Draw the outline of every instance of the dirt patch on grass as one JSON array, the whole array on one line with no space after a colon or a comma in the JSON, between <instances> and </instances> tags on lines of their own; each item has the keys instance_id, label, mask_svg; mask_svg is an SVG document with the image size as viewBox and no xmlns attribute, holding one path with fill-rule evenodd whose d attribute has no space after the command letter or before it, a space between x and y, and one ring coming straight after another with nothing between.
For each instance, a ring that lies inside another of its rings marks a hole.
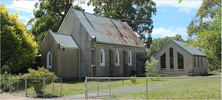
<instances>
[{"instance_id":1,"label":"dirt patch on grass","mask_svg":"<svg viewBox=\"0 0 222 100\"><path fill-rule=\"evenodd\" d=\"M221 69L217 70L211 71L211 73L221 73Z\"/></svg>"},{"instance_id":2,"label":"dirt patch on grass","mask_svg":"<svg viewBox=\"0 0 222 100\"><path fill-rule=\"evenodd\" d=\"M11 95L8 93L2 93L0 94L1 100L30 100L35 98L31 98L19 95Z\"/></svg>"}]
</instances>

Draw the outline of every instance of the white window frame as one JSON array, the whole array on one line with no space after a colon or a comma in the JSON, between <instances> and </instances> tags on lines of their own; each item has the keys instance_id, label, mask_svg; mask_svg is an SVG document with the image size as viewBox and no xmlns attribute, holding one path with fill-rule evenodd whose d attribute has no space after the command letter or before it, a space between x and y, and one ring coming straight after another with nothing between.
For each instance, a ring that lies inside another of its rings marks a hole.
<instances>
[{"instance_id":1,"label":"white window frame","mask_svg":"<svg viewBox=\"0 0 222 100\"><path fill-rule=\"evenodd\" d=\"M105 66L105 53L103 49L102 48L99 55L100 57L100 66ZM102 63L101 60L101 58L102 59ZM101 57L102 55L102 58Z\"/></svg>"},{"instance_id":2,"label":"white window frame","mask_svg":"<svg viewBox=\"0 0 222 100\"><path fill-rule=\"evenodd\" d=\"M52 69L52 53L49 51L48 50L47 57L47 69ZM51 64L49 64L49 57L51 54L51 58L50 61L51 59ZM51 65L51 66L50 67L50 65Z\"/></svg>"},{"instance_id":3,"label":"white window frame","mask_svg":"<svg viewBox=\"0 0 222 100\"><path fill-rule=\"evenodd\" d=\"M116 49L115 56L115 66L120 66L119 51L117 50ZM116 61L117 61L117 62L116 63Z\"/></svg>"},{"instance_id":4,"label":"white window frame","mask_svg":"<svg viewBox=\"0 0 222 100\"><path fill-rule=\"evenodd\" d=\"M132 54L130 50L128 53L128 66L132 66Z\"/></svg>"}]
</instances>

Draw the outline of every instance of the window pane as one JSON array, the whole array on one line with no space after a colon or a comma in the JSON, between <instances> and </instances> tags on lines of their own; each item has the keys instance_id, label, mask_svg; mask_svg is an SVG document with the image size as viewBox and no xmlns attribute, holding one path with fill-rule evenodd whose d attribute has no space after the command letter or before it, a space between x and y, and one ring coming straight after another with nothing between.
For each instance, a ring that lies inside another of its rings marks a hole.
<instances>
[{"instance_id":1,"label":"window pane","mask_svg":"<svg viewBox=\"0 0 222 100\"><path fill-rule=\"evenodd\" d=\"M100 60L101 62L99 63L103 63L103 52L101 50L100 56Z\"/></svg>"},{"instance_id":2,"label":"window pane","mask_svg":"<svg viewBox=\"0 0 222 100\"><path fill-rule=\"evenodd\" d=\"M128 55L128 63L130 63L130 52Z\"/></svg>"},{"instance_id":3,"label":"window pane","mask_svg":"<svg viewBox=\"0 0 222 100\"><path fill-rule=\"evenodd\" d=\"M118 62L117 53L117 51L115 55L116 61L117 64Z\"/></svg>"},{"instance_id":4,"label":"window pane","mask_svg":"<svg viewBox=\"0 0 222 100\"><path fill-rule=\"evenodd\" d=\"M161 57L161 68L166 68L166 59L165 52Z\"/></svg>"},{"instance_id":5,"label":"window pane","mask_svg":"<svg viewBox=\"0 0 222 100\"><path fill-rule=\"evenodd\" d=\"M173 48L170 48L170 68L173 69L174 67L174 63L173 52Z\"/></svg>"},{"instance_id":6,"label":"window pane","mask_svg":"<svg viewBox=\"0 0 222 100\"><path fill-rule=\"evenodd\" d=\"M194 57L194 67L196 67L196 59Z\"/></svg>"},{"instance_id":7,"label":"window pane","mask_svg":"<svg viewBox=\"0 0 222 100\"><path fill-rule=\"evenodd\" d=\"M51 66L51 53L49 53L49 66Z\"/></svg>"},{"instance_id":8,"label":"window pane","mask_svg":"<svg viewBox=\"0 0 222 100\"><path fill-rule=\"evenodd\" d=\"M182 55L179 53L177 53L178 57L178 69L184 69L184 64L183 55Z\"/></svg>"}]
</instances>

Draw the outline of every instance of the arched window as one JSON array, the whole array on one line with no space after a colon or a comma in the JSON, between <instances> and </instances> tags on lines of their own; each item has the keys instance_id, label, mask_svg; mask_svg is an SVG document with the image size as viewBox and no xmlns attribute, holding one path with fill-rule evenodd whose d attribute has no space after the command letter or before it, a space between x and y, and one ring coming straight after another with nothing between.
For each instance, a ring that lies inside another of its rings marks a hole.
<instances>
[{"instance_id":1,"label":"arched window","mask_svg":"<svg viewBox=\"0 0 222 100\"><path fill-rule=\"evenodd\" d=\"M128 56L128 66L132 66L132 56L131 51L129 51Z\"/></svg>"},{"instance_id":2,"label":"arched window","mask_svg":"<svg viewBox=\"0 0 222 100\"><path fill-rule=\"evenodd\" d=\"M116 50L115 55L115 66L119 66L119 52L120 51Z\"/></svg>"},{"instance_id":3,"label":"arched window","mask_svg":"<svg viewBox=\"0 0 222 100\"><path fill-rule=\"evenodd\" d=\"M184 69L184 60L183 55L182 55L178 52L177 51L178 61L178 69Z\"/></svg>"},{"instance_id":4,"label":"arched window","mask_svg":"<svg viewBox=\"0 0 222 100\"><path fill-rule=\"evenodd\" d=\"M170 51L170 68L173 69L174 67L174 63L173 52L173 48L171 46Z\"/></svg>"},{"instance_id":5,"label":"arched window","mask_svg":"<svg viewBox=\"0 0 222 100\"><path fill-rule=\"evenodd\" d=\"M105 53L103 49L101 49L100 54L100 66L105 66Z\"/></svg>"},{"instance_id":6,"label":"arched window","mask_svg":"<svg viewBox=\"0 0 222 100\"><path fill-rule=\"evenodd\" d=\"M47 53L47 68L50 69L52 68L52 55L50 51Z\"/></svg>"},{"instance_id":7,"label":"arched window","mask_svg":"<svg viewBox=\"0 0 222 100\"><path fill-rule=\"evenodd\" d=\"M166 54L164 53L161 57L161 69L166 69Z\"/></svg>"}]
</instances>

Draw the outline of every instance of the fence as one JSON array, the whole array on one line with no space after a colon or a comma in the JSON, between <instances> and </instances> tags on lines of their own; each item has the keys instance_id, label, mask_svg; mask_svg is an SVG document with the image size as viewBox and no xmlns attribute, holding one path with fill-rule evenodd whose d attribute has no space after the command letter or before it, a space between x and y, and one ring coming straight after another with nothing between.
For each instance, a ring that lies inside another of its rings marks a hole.
<instances>
[{"instance_id":1,"label":"fence","mask_svg":"<svg viewBox=\"0 0 222 100\"><path fill-rule=\"evenodd\" d=\"M90 98L116 98L135 99L221 99L221 76L203 77L205 76L201 77L86 77L85 80L85 99Z\"/></svg>"},{"instance_id":2,"label":"fence","mask_svg":"<svg viewBox=\"0 0 222 100\"><path fill-rule=\"evenodd\" d=\"M28 96L41 96L45 97L47 95L62 94L62 78L58 77L54 78L50 77L42 78L7 78L4 77L0 78L0 81L1 79L0 85L3 93L4 92L9 92L11 94L23 95ZM42 88L43 86L43 89L40 89L40 90L37 94L35 88ZM61 87L59 88L54 88L56 87ZM41 92L42 91L44 92Z\"/></svg>"}]
</instances>

